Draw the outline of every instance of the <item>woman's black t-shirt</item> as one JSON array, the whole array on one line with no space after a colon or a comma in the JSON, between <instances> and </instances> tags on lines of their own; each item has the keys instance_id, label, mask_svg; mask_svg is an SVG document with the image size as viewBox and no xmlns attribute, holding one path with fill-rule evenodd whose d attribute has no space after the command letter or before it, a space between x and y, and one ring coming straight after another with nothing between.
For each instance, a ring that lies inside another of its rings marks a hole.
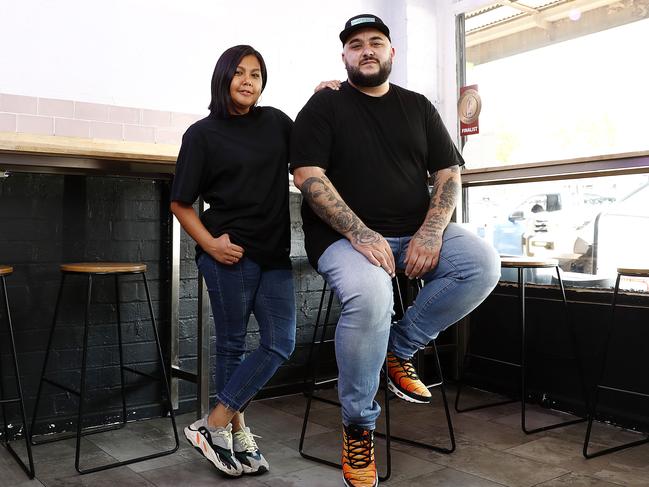
<instances>
[{"instance_id":1,"label":"woman's black t-shirt","mask_svg":"<svg viewBox=\"0 0 649 487\"><path fill-rule=\"evenodd\" d=\"M170 200L193 204L200 195L210 207L201 216L201 220L209 232L215 237L228 233L232 242L244 248L244 255L250 258L263 268L290 268L290 221L288 203L288 150L292 120L281 111L271 107L256 107L246 115L234 116L224 119L211 115L193 124L184 134L177 163ZM197 254L203 251L197 245Z\"/></svg>"}]
</instances>

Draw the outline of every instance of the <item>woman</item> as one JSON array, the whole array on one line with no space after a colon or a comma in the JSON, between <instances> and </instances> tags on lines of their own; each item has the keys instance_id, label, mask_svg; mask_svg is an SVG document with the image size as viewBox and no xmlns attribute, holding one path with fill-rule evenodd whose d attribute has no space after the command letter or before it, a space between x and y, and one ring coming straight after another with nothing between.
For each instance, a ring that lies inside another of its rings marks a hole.
<instances>
[{"instance_id":1,"label":"woman","mask_svg":"<svg viewBox=\"0 0 649 487\"><path fill-rule=\"evenodd\" d=\"M216 405L208 415L184 429L186 437L219 470L229 476L267 472L269 467L244 419L243 409L293 351L295 340L295 302L290 258L290 222L288 204L288 146L292 120L276 108L256 106L267 80L266 66L260 53L245 44L226 49L218 60L212 77L210 115L192 125L184 134L172 190L171 210L187 232L197 243L197 265L207 284L215 323L216 343ZM247 324L252 311L259 325L260 346L244 358ZM200 195L210 207L199 219L192 206Z\"/></svg>"}]
</instances>

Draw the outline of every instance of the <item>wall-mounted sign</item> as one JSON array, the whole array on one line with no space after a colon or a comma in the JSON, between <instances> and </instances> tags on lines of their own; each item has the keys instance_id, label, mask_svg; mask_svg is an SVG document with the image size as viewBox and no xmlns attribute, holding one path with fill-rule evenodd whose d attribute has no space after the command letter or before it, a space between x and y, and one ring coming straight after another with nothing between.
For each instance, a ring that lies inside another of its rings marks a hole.
<instances>
[{"instance_id":1,"label":"wall-mounted sign","mask_svg":"<svg viewBox=\"0 0 649 487\"><path fill-rule=\"evenodd\" d=\"M465 136L477 134L479 133L479 116L481 109L481 99L479 94L477 84L460 88L460 95L458 103L458 114L460 121L460 135Z\"/></svg>"}]
</instances>

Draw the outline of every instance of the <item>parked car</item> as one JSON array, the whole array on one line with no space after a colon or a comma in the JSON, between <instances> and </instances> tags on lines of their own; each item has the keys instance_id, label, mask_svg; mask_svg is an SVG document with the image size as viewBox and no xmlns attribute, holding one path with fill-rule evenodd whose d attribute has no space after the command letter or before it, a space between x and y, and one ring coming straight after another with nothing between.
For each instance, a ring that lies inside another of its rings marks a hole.
<instances>
[{"instance_id":1,"label":"parked car","mask_svg":"<svg viewBox=\"0 0 649 487\"><path fill-rule=\"evenodd\" d=\"M491 222L491 228L484 231L486 237L490 238L498 251L505 255L549 256L559 253L573 253L574 233L592 220L601 209L615 201L614 197L595 194L563 191L557 192L537 193L526 198L509 212L506 219L496 219Z\"/></svg>"}]
</instances>

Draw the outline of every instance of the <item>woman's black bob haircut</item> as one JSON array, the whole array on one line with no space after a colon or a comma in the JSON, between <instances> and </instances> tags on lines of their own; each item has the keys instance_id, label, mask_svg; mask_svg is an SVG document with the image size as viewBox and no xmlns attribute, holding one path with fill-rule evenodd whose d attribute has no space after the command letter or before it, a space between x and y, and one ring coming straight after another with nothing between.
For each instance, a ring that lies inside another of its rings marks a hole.
<instances>
[{"instance_id":1,"label":"woman's black bob haircut","mask_svg":"<svg viewBox=\"0 0 649 487\"><path fill-rule=\"evenodd\" d=\"M224 51L219 58L215 66L211 82L211 101L208 107L212 114L220 118L226 118L230 116L230 108L232 104L230 93L230 85L235 73L236 69L243 57L250 55L255 56L258 60L261 68L262 84L262 93L267 83L267 72L265 63L261 54L251 46L247 45L236 45Z\"/></svg>"}]
</instances>

